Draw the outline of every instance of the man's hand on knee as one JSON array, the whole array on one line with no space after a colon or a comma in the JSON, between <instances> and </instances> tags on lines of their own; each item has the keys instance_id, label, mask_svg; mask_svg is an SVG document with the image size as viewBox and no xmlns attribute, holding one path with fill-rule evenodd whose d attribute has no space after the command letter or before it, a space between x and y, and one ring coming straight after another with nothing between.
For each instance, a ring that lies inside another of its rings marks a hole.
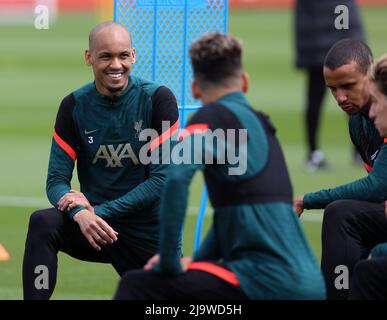
<instances>
[{"instance_id":1,"label":"man's hand on knee","mask_svg":"<svg viewBox=\"0 0 387 320\"><path fill-rule=\"evenodd\" d=\"M115 240L116 242L118 233L114 229L110 227L108 223L101 218L96 215L92 212L88 210L82 210L74 215L74 219L79 225L80 229L83 234L87 239L93 248L99 251L101 250L100 245L112 244Z\"/></svg>"}]
</instances>

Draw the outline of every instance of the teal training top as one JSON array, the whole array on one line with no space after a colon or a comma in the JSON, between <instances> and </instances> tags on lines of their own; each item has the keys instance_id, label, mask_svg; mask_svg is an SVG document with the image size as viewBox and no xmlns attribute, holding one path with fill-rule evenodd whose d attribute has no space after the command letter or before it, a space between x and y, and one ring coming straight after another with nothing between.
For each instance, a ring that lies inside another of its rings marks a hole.
<instances>
[{"instance_id":1,"label":"teal training top","mask_svg":"<svg viewBox=\"0 0 387 320\"><path fill-rule=\"evenodd\" d=\"M242 93L237 92L226 95L215 102L201 108L194 116L180 136L182 140L172 152L172 158L191 152L191 163L171 164L160 207L160 264L154 269L166 275L174 275L181 272L178 242L187 206L188 188L196 169L203 170L212 205L215 209L212 226L193 261L217 262L233 272L246 295L252 299L321 299L325 297L325 289L323 279L318 266L308 244L299 221L292 208L292 190L288 173L281 149L274 134L275 130L263 114L255 113ZM247 130L247 138L239 134L243 130ZM231 135L237 129L235 139ZM221 132L227 132L223 138ZM211 140L216 134L217 138Z\"/></svg>"},{"instance_id":2,"label":"teal training top","mask_svg":"<svg viewBox=\"0 0 387 320\"><path fill-rule=\"evenodd\" d=\"M156 130L158 134L162 133L161 121L168 121L172 127L178 126L178 115L176 99L170 90L155 83L131 76L127 88L119 95L112 98L101 95L96 89L95 83L90 83L73 92L63 99L57 115L51 149L46 187L48 198L56 208L58 200L71 189L71 182L75 161L77 162L77 171L80 184L80 190L86 197L94 208L97 215L119 227L120 236L135 246L154 252L158 245L158 209L160 194L166 179L166 166L158 164L143 165L139 158L140 149L149 141L140 141L139 134L144 129L151 128ZM72 217L84 207L78 206L68 213Z\"/></svg>"},{"instance_id":3,"label":"teal training top","mask_svg":"<svg viewBox=\"0 0 387 320\"><path fill-rule=\"evenodd\" d=\"M315 209L324 208L330 203L336 200L345 199L361 200L373 202L381 202L387 199L387 145L376 129L372 120L365 114L359 112L349 118L349 129L351 138L355 146L363 159L368 175L355 181L330 189L325 189L315 192L305 194L303 202L305 209Z\"/></svg>"}]
</instances>

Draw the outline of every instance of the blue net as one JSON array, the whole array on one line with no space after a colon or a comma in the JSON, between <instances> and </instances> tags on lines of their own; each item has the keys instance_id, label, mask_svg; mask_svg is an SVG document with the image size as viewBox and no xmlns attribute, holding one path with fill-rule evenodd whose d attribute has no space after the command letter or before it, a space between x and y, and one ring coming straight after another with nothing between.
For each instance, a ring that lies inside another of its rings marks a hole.
<instances>
[{"instance_id":1,"label":"blue net","mask_svg":"<svg viewBox=\"0 0 387 320\"><path fill-rule=\"evenodd\" d=\"M192 71L188 54L190 44L205 32L216 31L227 32L228 14L228 0L115 0L114 20L127 27L132 34L133 45L137 53L137 62L133 69L133 74L159 83L168 86L174 93L178 101L181 123L183 127L189 113L197 109L200 104L191 94L191 85Z\"/></svg>"}]
</instances>

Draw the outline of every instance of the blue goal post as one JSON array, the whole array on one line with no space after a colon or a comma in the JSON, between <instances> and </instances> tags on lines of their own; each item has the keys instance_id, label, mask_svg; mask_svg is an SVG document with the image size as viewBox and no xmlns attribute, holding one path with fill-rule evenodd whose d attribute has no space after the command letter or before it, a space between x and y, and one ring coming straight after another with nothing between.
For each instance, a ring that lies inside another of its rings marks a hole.
<instances>
[{"instance_id":1,"label":"blue goal post","mask_svg":"<svg viewBox=\"0 0 387 320\"><path fill-rule=\"evenodd\" d=\"M191 92L192 71L188 55L189 45L205 32L217 31L226 33L228 28L228 0L114 0L114 20L129 29L132 34L132 39L138 58L138 62L133 68L133 74L159 83L168 87L174 92L179 106L180 128L185 126L189 114L196 111L201 105L199 101L194 99ZM207 191L204 187L197 220L194 244L194 253L200 246L202 227L207 204Z\"/></svg>"}]
</instances>

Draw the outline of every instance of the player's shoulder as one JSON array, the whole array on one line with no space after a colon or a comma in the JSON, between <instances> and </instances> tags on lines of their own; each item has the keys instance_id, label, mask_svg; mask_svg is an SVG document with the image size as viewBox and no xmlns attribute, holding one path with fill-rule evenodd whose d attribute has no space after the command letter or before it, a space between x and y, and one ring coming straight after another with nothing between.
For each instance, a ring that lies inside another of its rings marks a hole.
<instances>
[{"instance_id":1,"label":"player's shoulder","mask_svg":"<svg viewBox=\"0 0 387 320\"><path fill-rule=\"evenodd\" d=\"M174 100L176 103L177 104L175 95L174 94L171 89L163 85L161 85L155 90L152 96L152 100L155 101L163 101Z\"/></svg>"},{"instance_id":2,"label":"player's shoulder","mask_svg":"<svg viewBox=\"0 0 387 320\"><path fill-rule=\"evenodd\" d=\"M132 76L131 74L130 78L131 86L136 89L141 91L150 97L151 97L160 86L160 84L156 82L142 78L137 76Z\"/></svg>"},{"instance_id":3,"label":"player's shoulder","mask_svg":"<svg viewBox=\"0 0 387 320\"><path fill-rule=\"evenodd\" d=\"M59 110L61 112L68 112L72 113L72 112L80 100L81 100L85 97L90 95L94 91L95 93L95 86L93 82L86 84L79 88L73 91L64 97L61 102Z\"/></svg>"},{"instance_id":4,"label":"player's shoulder","mask_svg":"<svg viewBox=\"0 0 387 320\"><path fill-rule=\"evenodd\" d=\"M89 96L90 94L94 94L96 91L94 82L90 82L80 87L72 92L72 94L75 100L77 100L85 96Z\"/></svg>"},{"instance_id":5,"label":"player's shoulder","mask_svg":"<svg viewBox=\"0 0 387 320\"><path fill-rule=\"evenodd\" d=\"M267 132L271 134L275 134L276 130L275 126L272 123L268 115L260 111L244 109L250 111L247 117L240 117L236 111L228 108L219 102L213 102L205 105L196 112L189 121L188 125L195 124L207 124L211 130L222 129L226 130L231 129L237 130L244 129L248 127L253 128L263 128ZM251 119L254 121L252 125L248 123Z\"/></svg>"},{"instance_id":6,"label":"player's shoulder","mask_svg":"<svg viewBox=\"0 0 387 320\"><path fill-rule=\"evenodd\" d=\"M194 123L199 121L206 120L210 120L219 116L223 113L226 109L223 105L218 102L212 102L207 104L206 104L199 108L197 112L193 115L190 121Z\"/></svg>"},{"instance_id":7,"label":"player's shoulder","mask_svg":"<svg viewBox=\"0 0 387 320\"><path fill-rule=\"evenodd\" d=\"M177 102L175 97L171 90L164 86L160 86L154 93L151 98L152 102L152 125L156 130L160 132L163 121L169 121L173 124L178 125L178 121L179 117L178 108Z\"/></svg>"},{"instance_id":8,"label":"player's shoulder","mask_svg":"<svg viewBox=\"0 0 387 320\"><path fill-rule=\"evenodd\" d=\"M222 128L243 128L236 114L232 112L222 104L218 102L212 102L205 105L198 110L192 117L189 121L189 124L193 124L204 123L208 124L209 128L213 129Z\"/></svg>"},{"instance_id":9,"label":"player's shoulder","mask_svg":"<svg viewBox=\"0 0 387 320\"><path fill-rule=\"evenodd\" d=\"M71 94L66 95L62 100L59 107L59 112L60 114L67 113L72 113L75 107L76 103L75 97L73 93L69 93Z\"/></svg>"},{"instance_id":10,"label":"player's shoulder","mask_svg":"<svg viewBox=\"0 0 387 320\"><path fill-rule=\"evenodd\" d=\"M176 105L176 98L172 90L167 87L156 82L152 81L139 77L135 76L131 76L131 85L133 86L147 95L151 98L154 104L162 103L168 101L173 100Z\"/></svg>"}]
</instances>

